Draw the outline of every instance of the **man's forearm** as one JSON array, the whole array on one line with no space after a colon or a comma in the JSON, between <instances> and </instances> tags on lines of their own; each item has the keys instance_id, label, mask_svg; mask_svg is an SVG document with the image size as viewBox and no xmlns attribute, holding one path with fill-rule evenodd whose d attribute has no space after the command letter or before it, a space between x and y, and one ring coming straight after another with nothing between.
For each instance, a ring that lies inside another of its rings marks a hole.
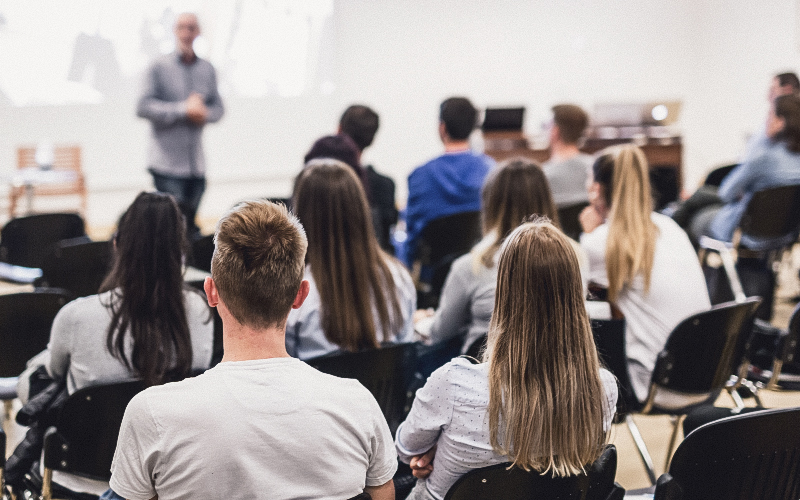
<instances>
[{"instance_id":1,"label":"man's forearm","mask_svg":"<svg viewBox=\"0 0 800 500\"><path fill-rule=\"evenodd\" d=\"M393 480L389 480L388 482L380 486L372 487L365 487L364 491L369 494L373 500L395 500L395 491L393 483Z\"/></svg>"}]
</instances>

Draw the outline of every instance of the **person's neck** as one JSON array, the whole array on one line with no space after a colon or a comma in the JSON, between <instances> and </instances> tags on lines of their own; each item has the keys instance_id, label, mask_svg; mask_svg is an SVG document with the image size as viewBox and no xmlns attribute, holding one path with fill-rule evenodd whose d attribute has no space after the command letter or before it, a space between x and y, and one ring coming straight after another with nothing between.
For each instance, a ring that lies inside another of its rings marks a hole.
<instances>
[{"instance_id":1,"label":"person's neck","mask_svg":"<svg viewBox=\"0 0 800 500\"><path fill-rule=\"evenodd\" d=\"M456 152L469 151L470 147L468 139L463 141L448 141L444 142L445 152L449 153Z\"/></svg>"},{"instance_id":2,"label":"person's neck","mask_svg":"<svg viewBox=\"0 0 800 500\"><path fill-rule=\"evenodd\" d=\"M285 325L260 329L254 328L239 324L230 325L223 323L223 342L224 354L222 362L255 360L285 357L289 357L285 345Z\"/></svg>"},{"instance_id":3,"label":"person's neck","mask_svg":"<svg viewBox=\"0 0 800 500\"><path fill-rule=\"evenodd\" d=\"M179 51L181 60L185 63L190 63L194 61L196 57L192 47L179 47Z\"/></svg>"},{"instance_id":4,"label":"person's neck","mask_svg":"<svg viewBox=\"0 0 800 500\"><path fill-rule=\"evenodd\" d=\"M552 143L550 148L551 152L550 160L563 161L571 159L580 154L580 150L576 144L566 144L559 141Z\"/></svg>"}]
</instances>

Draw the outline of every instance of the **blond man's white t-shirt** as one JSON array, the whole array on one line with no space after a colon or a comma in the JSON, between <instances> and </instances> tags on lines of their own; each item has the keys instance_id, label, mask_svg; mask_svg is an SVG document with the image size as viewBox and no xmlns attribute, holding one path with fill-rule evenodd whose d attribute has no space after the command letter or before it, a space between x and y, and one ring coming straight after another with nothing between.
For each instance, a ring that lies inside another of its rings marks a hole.
<instances>
[{"instance_id":1,"label":"blond man's white t-shirt","mask_svg":"<svg viewBox=\"0 0 800 500\"><path fill-rule=\"evenodd\" d=\"M145 390L134 398L126 409L112 467L111 489L127 500L148 500L157 495L164 499L268 498L273 499L307 498L339 500L356 496L367 486L380 486L393 478L397 463L389 428L374 397L357 381L325 375L292 357L221 363L198 377Z\"/></svg>"}]
</instances>

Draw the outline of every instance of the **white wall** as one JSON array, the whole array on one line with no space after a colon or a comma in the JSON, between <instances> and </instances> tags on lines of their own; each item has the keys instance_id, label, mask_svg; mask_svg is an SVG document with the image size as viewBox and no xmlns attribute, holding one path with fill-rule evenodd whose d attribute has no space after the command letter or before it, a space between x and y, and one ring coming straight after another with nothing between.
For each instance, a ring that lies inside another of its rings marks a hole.
<instances>
[{"instance_id":1,"label":"white wall","mask_svg":"<svg viewBox=\"0 0 800 500\"><path fill-rule=\"evenodd\" d=\"M684 164L687 187L693 187L714 164L735 159L741 150L746 134L761 125L767 109L765 94L772 73L786 69L799 70L796 1L772 0L755 3L747 0L638 0L434 0L335 0L335 92L308 97L226 100L227 114L221 123L207 128L205 138L211 184L239 180L275 181L274 189L264 195L283 195L288 181L300 167L302 156L316 137L334 131L339 113L351 102L365 102L380 112L382 124L374 146L367 151L366 159L398 180L398 202L405 194L405 178L412 168L441 150L435 133L438 103L448 95L467 95L479 106L524 104L528 107L527 128L533 132L547 118L550 105L568 100L589 107L598 102L683 99ZM150 179L144 170L147 124L134 116L135 95L100 105L12 108L0 104L0 176L13 170L15 146L43 139L82 144L90 188L97 190L147 188ZM218 214L228 207L208 204L200 208L204 214ZM97 211L99 217L117 210ZM257 194L244 189L241 196Z\"/></svg>"}]
</instances>

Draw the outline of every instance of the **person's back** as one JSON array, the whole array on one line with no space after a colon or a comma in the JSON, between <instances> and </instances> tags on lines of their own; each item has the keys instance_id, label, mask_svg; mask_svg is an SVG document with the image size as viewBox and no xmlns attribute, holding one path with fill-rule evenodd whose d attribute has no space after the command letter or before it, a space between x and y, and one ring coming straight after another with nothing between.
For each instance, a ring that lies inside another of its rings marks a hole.
<instances>
[{"instance_id":1,"label":"person's back","mask_svg":"<svg viewBox=\"0 0 800 500\"><path fill-rule=\"evenodd\" d=\"M218 223L211 277L206 278L205 289L210 306L217 308L223 323L224 358L220 364L196 378L145 390L134 398L125 411L114 459L110 484L115 493L128 500L218 498L350 498L366 490L376 500L394 498L392 478L397 467L388 426L373 396L357 382L324 375L286 354L285 327L289 310L299 308L309 293L309 283L302 279L307 243L302 225L281 205L257 201L242 203Z\"/></svg>"},{"instance_id":2,"label":"person's back","mask_svg":"<svg viewBox=\"0 0 800 500\"><path fill-rule=\"evenodd\" d=\"M308 163L297 179L293 196L297 216L307 231L309 245L305 278L309 283L309 295L301 307L290 312L286 327L286 348L290 355L305 360L339 350L352 351L377 347L383 342L409 342L413 340L412 316L416 306L416 293L412 279L401 263L381 250L375 237L367 200L358 179L346 165L333 159L316 159Z\"/></svg>"},{"instance_id":3,"label":"person's back","mask_svg":"<svg viewBox=\"0 0 800 500\"><path fill-rule=\"evenodd\" d=\"M626 351L633 388L639 401L646 398L651 376L658 354L663 348L672 329L686 317L710 308L710 300L699 261L686 233L669 217L652 211L653 207L646 159L640 148L627 144L600 156L594 165L593 202L580 216L584 232L581 236L581 245L589 256L589 281L608 289L608 300L620 309L626 319Z\"/></svg>"},{"instance_id":4,"label":"person's back","mask_svg":"<svg viewBox=\"0 0 800 500\"><path fill-rule=\"evenodd\" d=\"M414 475L420 479L408 498L412 500L441 500L459 477L470 470L509 461L520 467L558 476L572 476L598 457L613 418L617 396L616 379L600 366L585 308L577 258L566 236L544 219L522 224L509 235L500 250L496 299L483 363L474 363L465 358L456 358L434 372L416 395L411 411L397 431L395 444L401 460L408 462Z\"/></svg>"},{"instance_id":5,"label":"person's back","mask_svg":"<svg viewBox=\"0 0 800 500\"><path fill-rule=\"evenodd\" d=\"M370 456L381 457L392 454L391 438L374 439L387 426L377 404L367 390L355 380L343 379L324 374L292 357L222 363L198 377L148 390L133 399L127 412L138 417L124 423L118 446L134 448L143 459L159 456L157 490L160 498L179 499L214 498L260 498L266 496L272 499L305 498L343 500L359 494L367 483L390 481L396 467L392 461L382 460L370 464ZM137 495L124 497L148 499L152 496L148 485L140 491L135 488L137 477L128 473L136 466L119 460L115 465L112 486L116 492Z\"/></svg>"},{"instance_id":6,"label":"person's back","mask_svg":"<svg viewBox=\"0 0 800 500\"><path fill-rule=\"evenodd\" d=\"M543 163L542 167L550 185L554 201L558 208L588 201L587 185L591 175L591 168L593 161L593 157L579 151L578 142L582 136L588 124L588 116L580 107L569 104L560 104L553 107L553 120L550 130L550 158Z\"/></svg>"},{"instance_id":7,"label":"person's back","mask_svg":"<svg viewBox=\"0 0 800 500\"><path fill-rule=\"evenodd\" d=\"M418 239L426 225L435 219L459 213L480 210L480 190L486 176L494 164L494 160L483 154L470 151L469 136L476 124L477 112L467 98L455 97L444 101L440 108L439 135L445 147L445 153L438 157L415 169L408 177L408 201L406 207L406 263L411 264L414 260Z\"/></svg>"}]
</instances>

